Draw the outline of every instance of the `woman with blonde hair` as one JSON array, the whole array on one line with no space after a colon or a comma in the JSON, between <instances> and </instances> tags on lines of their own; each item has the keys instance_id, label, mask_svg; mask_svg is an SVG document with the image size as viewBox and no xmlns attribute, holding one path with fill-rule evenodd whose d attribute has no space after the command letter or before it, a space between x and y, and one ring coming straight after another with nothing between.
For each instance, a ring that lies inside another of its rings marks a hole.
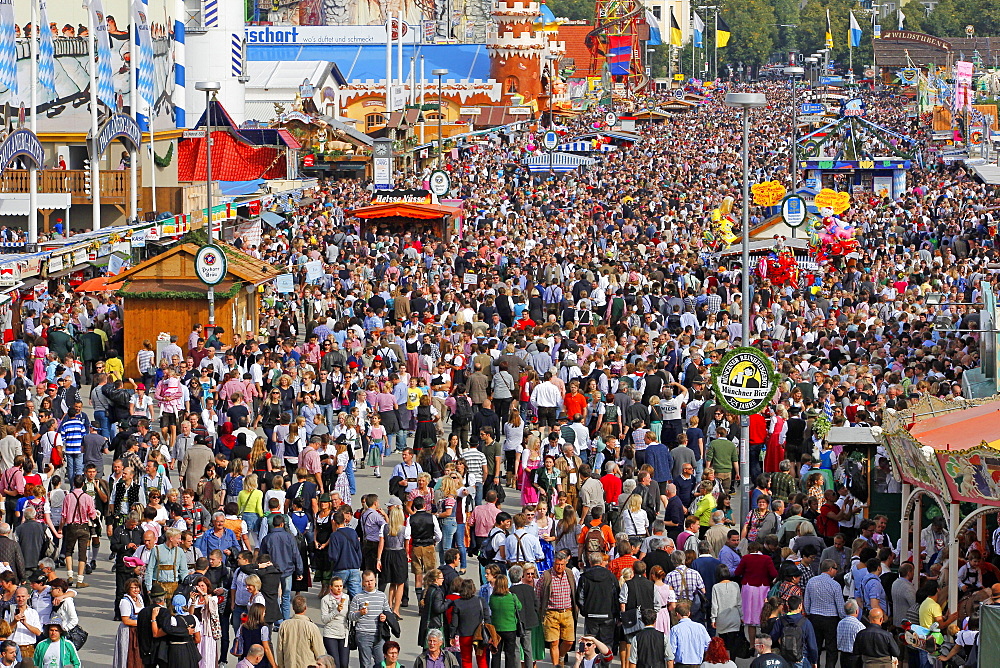
<instances>
[{"instance_id":1,"label":"woman with blonde hair","mask_svg":"<svg viewBox=\"0 0 1000 668\"><path fill-rule=\"evenodd\" d=\"M442 477L440 490L435 495L436 516L442 533L442 539L438 546L439 562L444 565L444 552L452 547L456 537L458 528L457 515L459 502L457 496L460 485L457 474ZM460 539L464 541L464 534Z\"/></svg>"},{"instance_id":2,"label":"woman with blonde hair","mask_svg":"<svg viewBox=\"0 0 1000 668\"><path fill-rule=\"evenodd\" d=\"M256 474L250 474L244 479L243 488L239 493L237 499L238 513L246 524L251 535L257 534L260 521L263 515L263 495L258 485L258 478Z\"/></svg>"},{"instance_id":3,"label":"woman with blonde hair","mask_svg":"<svg viewBox=\"0 0 1000 668\"><path fill-rule=\"evenodd\" d=\"M532 482L532 472L542 465L543 459L541 448L541 441L537 433L532 432L526 439L524 448L519 457L518 481L521 494L521 505L537 504L539 500L538 490ZM511 412L511 421L516 417L520 424L521 420L519 412Z\"/></svg>"},{"instance_id":4,"label":"woman with blonde hair","mask_svg":"<svg viewBox=\"0 0 1000 668\"><path fill-rule=\"evenodd\" d=\"M642 508L642 497L638 494L633 494L628 498L626 507L622 513L621 524L622 530L626 532L630 539L641 538L645 537L648 533L648 516Z\"/></svg>"},{"instance_id":5,"label":"woman with blonde hair","mask_svg":"<svg viewBox=\"0 0 1000 668\"><path fill-rule=\"evenodd\" d=\"M389 506L388 522L383 526L378 548L378 570L388 585L388 602L394 613L399 617L401 605L403 590L408 578L407 561L407 553L410 536L410 529L406 522L402 506L398 505Z\"/></svg>"}]
</instances>

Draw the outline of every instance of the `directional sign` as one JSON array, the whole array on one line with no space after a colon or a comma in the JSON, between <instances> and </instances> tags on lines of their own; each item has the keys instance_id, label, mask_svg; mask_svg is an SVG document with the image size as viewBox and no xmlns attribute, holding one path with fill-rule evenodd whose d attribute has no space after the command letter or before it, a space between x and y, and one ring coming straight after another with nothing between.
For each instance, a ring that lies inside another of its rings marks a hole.
<instances>
[{"instance_id":1,"label":"directional sign","mask_svg":"<svg viewBox=\"0 0 1000 668\"><path fill-rule=\"evenodd\" d=\"M552 131L547 131L544 136L542 143L544 148L550 151L555 149L559 142L559 138L557 134Z\"/></svg>"},{"instance_id":2,"label":"directional sign","mask_svg":"<svg viewBox=\"0 0 1000 668\"><path fill-rule=\"evenodd\" d=\"M800 113L805 114L820 114L825 113L826 109L824 104L814 103L805 103L800 105Z\"/></svg>"},{"instance_id":3,"label":"directional sign","mask_svg":"<svg viewBox=\"0 0 1000 668\"><path fill-rule=\"evenodd\" d=\"M450 180L448 174L442 170L435 170L430 175L429 182L430 192L436 196L441 197L447 194L450 190Z\"/></svg>"},{"instance_id":4,"label":"directional sign","mask_svg":"<svg viewBox=\"0 0 1000 668\"><path fill-rule=\"evenodd\" d=\"M781 203L781 216L784 221L789 227L796 228L802 225L805 220L807 212L807 208L805 200L801 197L793 194L785 197Z\"/></svg>"},{"instance_id":5,"label":"directional sign","mask_svg":"<svg viewBox=\"0 0 1000 668\"><path fill-rule=\"evenodd\" d=\"M608 111L604 118L606 124L610 127L614 127L618 122L618 118L617 114L613 111Z\"/></svg>"}]
</instances>

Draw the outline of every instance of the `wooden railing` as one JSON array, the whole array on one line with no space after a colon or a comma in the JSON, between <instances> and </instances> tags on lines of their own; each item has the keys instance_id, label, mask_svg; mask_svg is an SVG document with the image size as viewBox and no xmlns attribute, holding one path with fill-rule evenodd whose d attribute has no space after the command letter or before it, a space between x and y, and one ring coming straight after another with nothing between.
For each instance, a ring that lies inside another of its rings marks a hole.
<instances>
[{"instance_id":1,"label":"wooden railing","mask_svg":"<svg viewBox=\"0 0 1000 668\"><path fill-rule=\"evenodd\" d=\"M73 205L90 203L91 199L87 191L87 182L91 173L86 170L43 170L39 172L38 193L71 193ZM127 205L129 198L129 170L105 170L100 173L100 190L102 203L112 205ZM29 170L14 170L6 170L0 177L0 193L26 193L29 189ZM141 171L139 181L141 185Z\"/></svg>"}]
</instances>

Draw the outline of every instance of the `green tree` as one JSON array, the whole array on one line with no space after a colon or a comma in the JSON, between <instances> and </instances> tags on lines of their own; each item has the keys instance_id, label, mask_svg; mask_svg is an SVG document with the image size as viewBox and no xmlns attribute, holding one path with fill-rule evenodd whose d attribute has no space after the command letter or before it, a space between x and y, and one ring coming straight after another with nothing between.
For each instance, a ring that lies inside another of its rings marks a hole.
<instances>
[{"instance_id":1,"label":"green tree","mask_svg":"<svg viewBox=\"0 0 1000 668\"><path fill-rule=\"evenodd\" d=\"M727 47L719 50L719 71L725 73L725 65L731 65L735 68L739 62L755 69L767 63L775 47L775 39L777 35L777 23L773 5L765 0L726 0L720 10L720 15L731 29L731 37Z\"/></svg>"},{"instance_id":2,"label":"green tree","mask_svg":"<svg viewBox=\"0 0 1000 668\"><path fill-rule=\"evenodd\" d=\"M927 32L933 35L941 37L957 37L966 35L964 29L967 22L965 7L960 7L958 3L953 0L941 0L930 13L922 23Z\"/></svg>"},{"instance_id":3,"label":"green tree","mask_svg":"<svg viewBox=\"0 0 1000 668\"><path fill-rule=\"evenodd\" d=\"M563 18L574 21L577 20L594 21L595 2L588 0L546 0L545 3L557 18Z\"/></svg>"},{"instance_id":4,"label":"green tree","mask_svg":"<svg viewBox=\"0 0 1000 668\"><path fill-rule=\"evenodd\" d=\"M784 53L797 49L797 29L800 17L799 0L773 0L773 6L777 31L775 50Z\"/></svg>"},{"instance_id":5,"label":"green tree","mask_svg":"<svg viewBox=\"0 0 1000 668\"><path fill-rule=\"evenodd\" d=\"M960 32L948 36L964 36L964 26L970 24L974 26L977 37L994 36L1000 35L1000 4L993 0L970 0L961 2L959 15L963 20Z\"/></svg>"}]
</instances>

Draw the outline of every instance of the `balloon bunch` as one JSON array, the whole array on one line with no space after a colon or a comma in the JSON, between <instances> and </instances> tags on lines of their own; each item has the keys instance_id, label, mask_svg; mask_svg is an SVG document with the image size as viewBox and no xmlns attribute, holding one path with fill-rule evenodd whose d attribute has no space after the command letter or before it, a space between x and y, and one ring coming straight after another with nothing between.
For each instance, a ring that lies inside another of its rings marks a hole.
<instances>
[{"instance_id":1,"label":"balloon bunch","mask_svg":"<svg viewBox=\"0 0 1000 668\"><path fill-rule=\"evenodd\" d=\"M815 222L810 233L810 245L814 254L816 262L822 265L836 260L859 250L859 243L854 237L855 229L847 225L838 217L834 216L830 209L826 208L821 210L822 218Z\"/></svg>"},{"instance_id":2,"label":"balloon bunch","mask_svg":"<svg viewBox=\"0 0 1000 668\"><path fill-rule=\"evenodd\" d=\"M780 287L786 285L794 286L798 284L799 278L799 267L792 250L784 245L785 238L776 236L776 245L774 250L758 262L755 272L760 279L769 281L773 287Z\"/></svg>"},{"instance_id":3,"label":"balloon bunch","mask_svg":"<svg viewBox=\"0 0 1000 668\"><path fill-rule=\"evenodd\" d=\"M850 194L845 192L837 192L824 188L816 197L815 202L821 214L821 218L813 222L809 235L810 245L816 262L821 265L835 261L859 250L859 245L855 237L855 229L844 222L839 217L850 205Z\"/></svg>"},{"instance_id":4,"label":"balloon bunch","mask_svg":"<svg viewBox=\"0 0 1000 668\"><path fill-rule=\"evenodd\" d=\"M733 208L734 198L726 196L719 207L713 210L711 214L711 221L703 233L703 238L707 246L715 253L725 246L733 244L741 238L732 231L737 220L733 215Z\"/></svg>"}]
</instances>

